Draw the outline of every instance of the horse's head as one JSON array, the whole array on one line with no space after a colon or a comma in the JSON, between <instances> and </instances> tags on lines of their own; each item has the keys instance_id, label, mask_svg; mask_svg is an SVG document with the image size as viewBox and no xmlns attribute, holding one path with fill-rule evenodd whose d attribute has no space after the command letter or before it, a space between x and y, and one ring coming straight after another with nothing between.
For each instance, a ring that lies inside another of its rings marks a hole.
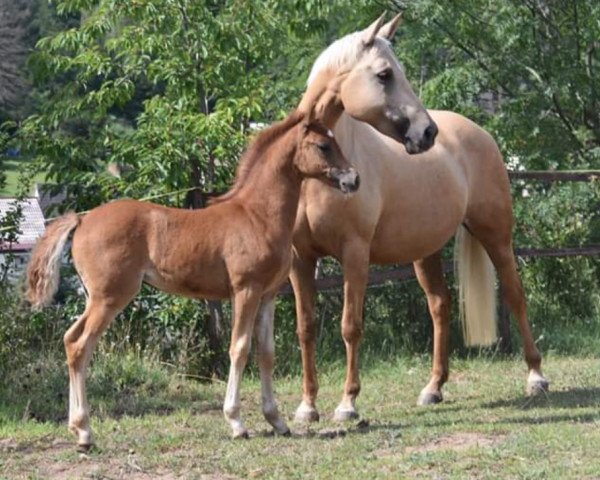
<instances>
[{"instance_id":1,"label":"horse's head","mask_svg":"<svg viewBox=\"0 0 600 480\"><path fill-rule=\"evenodd\" d=\"M313 119L309 116L300 124L299 133L299 146L295 159L295 165L301 175L310 178L317 178L331 185L345 193L355 192L358 188L360 181L358 174L343 154L331 130L322 123Z\"/></svg>"},{"instance_id":2,"label":"horse's head","mask_svg":"<svg viewBox=\"0 0 600 480\"><path fill-rule=\"evenodd\" d=\"M306 94L310 98L309 102L319 99L322 109L327 110L327 106L323 105L324 100L340 107L348 114L354 118L368 123L382 133L404 144L408 153L418 153L428 150L434 143L437 132L437 126L413 91L389 43L396 31L400 20L399 15L384 25L384 14L365 30L353 33L336 41L321 54L314 65L309 78L309 88Z\"/></svg>"}]
</instances>

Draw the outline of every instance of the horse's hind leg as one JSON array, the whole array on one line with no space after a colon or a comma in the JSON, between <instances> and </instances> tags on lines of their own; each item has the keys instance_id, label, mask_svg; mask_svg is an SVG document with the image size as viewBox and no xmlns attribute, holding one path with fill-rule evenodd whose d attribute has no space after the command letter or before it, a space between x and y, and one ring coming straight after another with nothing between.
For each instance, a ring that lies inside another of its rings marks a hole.
<instances>
[{"instance_id":1,"label":"horse's hind leg","mask_svg":"<svg viewBox=\"0 0 600 480\"><path fill-rule=\"evenodd\" d=\"M264 298L260 307L255 328L255 337L257 348L257 359L260 371L261 381L261 392L263 413L266 419L274 428L276 432L283 435L287 435L291 432L281 417L273 393L272 378L274 363L274 338L273 329L275 306L275 302L274 298Z\"/></svg>"},{"instance_id":2,"label":"horse's hind leg","mask_svg":"<svg viewBox=\"0 0 600 480\"><path fill-rule=\"evenodd\" d=\"M64 343L66 352L70 383L69 402L69 429L78 436L78 446L82 449L88 449L93 444L89 415L89 406L87 401L85 381L87 368L94 349L101 335L119 311L105 303L90 299L85 311L81 316L69 329L64 336Z\"/></svg>"},{"instance_id":3,"label":"horse's hind leg","mask_svg":"<svg viewBox=\"0 0 600 480\"><path fill-rule=\"evenodd\" d=\"M528 320L525 296L515 260L510 233L503 235L499 232L481 228L468 224L469 230L483 245L496 269L503 294L504 300L516 318L518 327L523 340L525 358L529 371L527 387L528 394L534 394L548 389L549 384L543 375L541 369L541 355L536 347Z\"/></svg>"},{"instance_id":4,"label":"horse's hind leg","mask_svg":"<svg viewBox=\"0 0 600 480\"><path fill-rule=\"evenodd\" d=\"M315 278L316 259L302 256L294 249L290 277L295 297L297 325L297 333L301 350L303 373L303 399L295 413L295 422L314 422L319 420L319 414L316 408L316 399L318 391L318 383L316 365L316 340L317 332L314 312L316 291Z\"/></svg>"},{"instance_id":5,"label":"horse's hind leg","mask_svg":"<svg viewBox=\"0 0 600 480\"><path fill-rule=\"evenodd\" d=\"M441 388L447 380L449 371L448 362L449 325L451 297L444 277L440 252L413 263L417 278L427 297L428 306L433 323L433 356L432 375L430 381L421 392L417 401L418 405L426 405L438 403L443 400Z\"/></svg>"}]
</instances>

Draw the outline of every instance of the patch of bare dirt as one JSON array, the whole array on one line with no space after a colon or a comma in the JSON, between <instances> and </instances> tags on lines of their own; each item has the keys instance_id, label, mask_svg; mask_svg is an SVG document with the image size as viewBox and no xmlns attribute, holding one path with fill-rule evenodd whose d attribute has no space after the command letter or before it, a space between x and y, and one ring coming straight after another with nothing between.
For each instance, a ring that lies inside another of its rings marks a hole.
<instances>
[{"instance_id":1,"label":"patch of bare dirt","mask_svg":"<svg viewBox=\"0 0 600 480\"><path fill-rule=\"evenodd\" d=\"M459 432L440 437L429 442L423 445L408 447L404 450L408 453L423 453L446 450L460 451L475 447L482 448L489 448L501 443L505 440L506 435L488 435L480 433L468 432Z\"/></svg>"},{"instance_id":2,"label":"patch of bare dirt","mask_svg":"<svg viewBox=\"0 0 600 480\"><path fill-rule=\"evenodd\" d=\"M184 473L174 473L162 467L155 469L145 469L139 464L135 454L131 454L126 457L102 458L95 458L91 455L82 454L72 460L56 459L60 454L74 448L72 443L58 440L44 447L33 450L29 448L24 449L14 442L3 441L1 447L6 450L18 453L20 458L4 465L4 469L0 473L0 477L6 474L11 478L29 478L32 474L38 477L56 480L89 479L163 480L177 480L189 477ZM201 480L235 480L233 476L218 473L202 474L195 472Z\"/></svg>"}]
</instances>

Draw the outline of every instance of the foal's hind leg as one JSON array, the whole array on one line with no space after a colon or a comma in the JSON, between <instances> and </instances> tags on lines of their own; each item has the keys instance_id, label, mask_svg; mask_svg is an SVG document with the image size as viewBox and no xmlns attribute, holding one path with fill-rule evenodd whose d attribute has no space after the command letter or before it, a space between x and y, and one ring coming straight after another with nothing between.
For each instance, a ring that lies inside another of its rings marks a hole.
<instances>
[{"instance_id":1,"label":"foal's hind leg","mask_svg":"<svg viewBox=\"0 0 600 480\"><path fill-rule=\"evenodd\" d=\"M273 326L274 320L275 302L274 298L264 298L257 317L257 321L255 327L255 337L257 348L257 359L260 371L261 381L261 392L263 413L267 421L272 425L276 432L283 435L287 435L291 432L281 417L273 393L272 378L274 363L274 341Z\"/></svg>"},{"instance_id":2,"label":"foal's hind leg","mask_svg":"<svg viewBox=\"0 0 600 480\"><path fill-rule=\"evenodd\" d=\"M480 229L468 223L469 230L483 245L496 269L504 296L504 300L516 318L519 330L522 337L525 356L529 371L527 386L527 394L534 394L548 389L549 383L542 374L541 367L541 356L535 344L528 320L526 302L521 281L517 269L516 261L514 256L510 234L506 235L501 235L496 232L484 229Z\"/></svg>"},{"instance_id":3,"label":"foal's hind leg","mask_svg":"<svg viewBox=\"0 0 600 480\"><path fill-rule=\"evenodd\" d=\"M64 343L66 352L70 383L69 402L69 429L78 436L78 446L82 449L88 449L93 444L89 415L89 406L87 400L85 383L86 373L93 351L101 335L119 311L105 303L92 300L88 302L85 312L69 329L64 336Z\"/></svg>"},{"instance_id":4,"label":"foal's hind leg","mask_svg":"<svg viewBox=\"0 0 600 480\"><path fill-rule=\"evenodd\" d=\"M429 309L433 324L433 356L432 375L430 381L421 392L417 401L418 405L426 405L438 403L443 400L441 388L447 380L449 371L448 362L448 353L450 309L450 293L444 277L440 252L413 263L418 281L426 294Z\"/></svg>"}]
</instances>

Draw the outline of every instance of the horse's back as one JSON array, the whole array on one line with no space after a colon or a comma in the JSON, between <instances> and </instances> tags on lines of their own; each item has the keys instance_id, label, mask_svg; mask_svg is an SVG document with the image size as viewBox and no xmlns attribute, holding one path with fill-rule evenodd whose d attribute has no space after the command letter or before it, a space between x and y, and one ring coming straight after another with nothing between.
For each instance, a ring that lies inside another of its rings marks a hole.
<instances>
[{"instance_id":1,"label":"horse's back","mask_svg":"<svg viewBox=\"0 0 600 480\"><path fill-rule=\"evenodd\" d=\"M467 211L465 215L467 224L471 220L479 223L496 222L498 230L510 231L512 224L512 200L508 173L502 155L496 142L488 132L474 122L461 115L452 112L442 111L430 111L431 115L448 137L452 138L452 143L458 145L454 155L462 165L466 176L468 188L468 200Z\"/></svg>"},{"instance_id":2,"label":"horse's back","mask_svg":"<svg viewBox=\"0 0 600 480\"><path fill-rule=\"evenodd\" d=\"M75 232L73 240L73 250L91 250L103 245L109 245L125 240L134 241L147 234L149 215L151 211L165 208L150 203L133 200L118 200L97 207L81 217L79 226Z\"/></svg>"}]
</instances>

